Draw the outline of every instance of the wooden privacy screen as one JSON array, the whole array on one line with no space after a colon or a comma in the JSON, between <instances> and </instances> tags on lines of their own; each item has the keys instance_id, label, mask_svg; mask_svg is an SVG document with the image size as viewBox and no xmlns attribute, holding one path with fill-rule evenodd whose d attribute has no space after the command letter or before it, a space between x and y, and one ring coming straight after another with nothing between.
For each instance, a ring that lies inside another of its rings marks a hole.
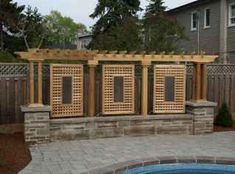
<instances>
[{"instance_id":1,"label":"wooden privacy screen","mask_svg":"<svg viewBox=\"0 0 235 174\"><path fill-rule=\"evenodd\" d=\"M132 114L135 112L134 109L134 99L135 101L134 92L134 86L135 70L135 66L133 65L120 65L114 64L116 65L103 65L103 72L102 93L102 113L105 114Z\"/></svg>"},{"instance_id":2,"label":"wooden privacy screen","mask_svg":"<svg viewBox=\"0 0 235 174\"><path fill-rule=\"evenodd\" d=\"M51 65L50 71L51 74L50 79L51 83L50 88L50 98L52 109L52 118L69 117L82 116L83 114L83 65L74 65L68 64L70 65Z\"/></svg>"},{"instance_id":3,"label":"wooden privacy screen","mask_svg":"<svg viewBox=\"0 0 235 174\"><path fill-rule=\"evenodd\" d=\"M153 111L155 113L184 113L185 111L185 85L186 67L183 65L155 65L154 70L154 84Z\"/></svg>"}]
</instances>

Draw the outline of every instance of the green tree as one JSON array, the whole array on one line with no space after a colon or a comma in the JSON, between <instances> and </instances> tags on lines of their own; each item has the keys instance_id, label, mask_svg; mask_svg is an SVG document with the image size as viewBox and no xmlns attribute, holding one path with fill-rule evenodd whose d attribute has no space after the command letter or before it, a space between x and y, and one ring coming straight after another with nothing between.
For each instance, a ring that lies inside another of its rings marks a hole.
<instances>
[{"instance_id":1,"label":"green tree","mask_svg":"<svg viewBox=\"0 0 235 174\"><path fill-rule=\"evenodd\" d=\"M143 21L144 25L144 37L145 35L144 44L145 50L150 51L162 52L164 51L169 52L174 51L178 51L177 44L178 41L185 38L184 32L184 28L178 24L178 23L175 19L168 16L166 11L166 7L163 4L165 3L161 0L150 0L150 2L146 9Z\"/></svg>"},{"instance_id":2,"label":"green tree","mask_svg":"<svg viewBox=\"0 0 235 174\"><path fill-rule=\"evenodd\" d=\"M32 9L32 7L28 6L26 10L23 14L20 20L20 24L17 27L20 33L20 36L23 37L24 42L27 49L34 48L39 48L42 46L43 42L44 39L47 32L45 26L45 24L44 17L39 13L37 8Z\"/></svg>"},{"instance_id":3,"label":"green tree","mask_svg":"<svg viewBox=\"0 0 235 174\"><path fill-rule=\"evenodd\" d=\"M232 127L233 125L232 115L227 104L224 102L219 110L219 112L215 120L215 124L220 126L227 127Z\"/></svg>"},{"instance_id":4,"label":"green tree","mask_svg":"<svg viewBox=\"0 0 235 174\"><path fill-rule=\"evenodd\" d=\"M94 12L89 16L93 19L98 18L98 20L92 29L93 35L92 41L89 46L89 47L93 49L108 50L134 50L139 49L141 45L140 30L139 21L137 16L137 12L141 10L139 6L140 6L140 0L99 0Z\"/></svg>"},{"instance_id":5,"label":"green tree","mask_svg":"<svg viewBox=\"0 0 235 174\"><path fill-rule=\"evenodd\" d=\"M0 0L0 50L4 51L4 46L6 49L6 44L4 40L5 40L14 35L18 33L16 26L18 25L21 14L21 13L24 9L24 6L17 6L19 5L15 2L12 2L12 0Z\"/></svg>"},{"instance_id":6,"label":"green tree","mask_svg":"<svg viewBox=\"0 0 235 174\"><path fill-rule=\"evenodd\" d=\"M146 12L145 16L153 15L157 13L163 13L166 9L168 7L164 6L164 2L161 0L148 0L149 2L149 4L146 8Z\"/></svg>"},{"instance_id":7,"label":"green tree","mask_svg":"<svg viewBox=\"0 0 235 174\"><path fill-rule=\"evenodd\" d=\"M75 23L70 17L62 16L62 14L60 12L56 11L52 11L49 15L45 17L46 22L47 34L47 44L48 46L57 45L63 45L64 49L65 47L65 45L69 43L73 43L76 41L78 34L78 32L85 32L87 31L86 26L80 23Z\"/></svg>"}]
</instances>

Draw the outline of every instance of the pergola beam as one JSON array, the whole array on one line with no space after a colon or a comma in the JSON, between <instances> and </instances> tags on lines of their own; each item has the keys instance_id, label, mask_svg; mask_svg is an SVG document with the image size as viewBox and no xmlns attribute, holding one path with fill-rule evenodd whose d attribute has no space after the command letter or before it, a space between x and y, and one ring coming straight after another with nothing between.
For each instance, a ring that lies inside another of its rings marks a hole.
<instances>
[{"instance_id":1,"label":"pergola beam","mask_svg":"<svg viewBox=\"0 0 235 174\"><path fill-rule=\"evenodd\" d=\"M208 63L216 61L214 60L219 56L215 55L203 55L205 54L197 55L193 54L189 55L183 55L185 54L178 55L174 55L172 52L169 56L164 53L160 54L153 54L156 52L149 52L151 53L147 54L144 52L140 53L136 52L119 51L88 51L66 50L54 50L42 49L36 50L38 49L33 49L26 52L15 52L23 59L32 60L36 61L41 60L82 60L87 61L91 60L102 61L136 61L141 62L147 60L151 62L157 61L158 62L183 62L204 63Z\"/></svg>"},{"instance_id":2,"label":"pergola beam","mask_svg":"<svg viewBox=\"0 0 235 174\"><path fill-rule=\"evenodd\" d=\"M99 54L95 55L94 59L100 61L142 61L147 60L153 62L194 62L207 63L214 62L217 57L218 56L209 55L205 56L199 55L160 55L141 55L137 54L133 55L127 54Z\"/></svg>"},{"instance_id":3,"label":"pergola beam","mask_svg":"<svg viewBox=\"0 0 235 174\"><path fill-rule=\"evenodd\" d=\"M133 51L132 52L122 51L109 51L105 50L101 51L86 51L70 50L48 49L31 49L27 52L15 52L23 59L29 60L30 64L30 104L34 104L34 67L33 63L38 63L38 105L42 105L42 60L75 60L86 61L89 66L89 94L88 103L89 107L88 116L95 116L95 79L96 67L100 62L105 61L113 62L111 61L120 62L132 62L141 63L142 67L142 114L147 116L148 112L148 68L152 63L157 62L165 62L169 63L180 62L190 62L194 64L193 95L193 100L199 101L207 99L207 77L206 64L209 63L214 62L218 55L206 55L203 53L199 55L196 55L193 53L190 55L181 54L176 56L173 52L168 55L164 53L159 54L155 54L155 52L148 52L150 53Z\"/></svg>"}]
</instances>

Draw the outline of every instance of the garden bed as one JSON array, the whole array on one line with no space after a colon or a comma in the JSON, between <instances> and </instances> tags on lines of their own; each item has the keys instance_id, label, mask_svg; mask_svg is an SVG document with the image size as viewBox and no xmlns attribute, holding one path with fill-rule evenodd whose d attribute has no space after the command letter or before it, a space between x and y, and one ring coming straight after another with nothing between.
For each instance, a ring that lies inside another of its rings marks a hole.
<instances>
[{"instance_id":1,"label":"garden bed","mask_svg":"<svg viewBox=\"0 0 235 174\"><path fill-rule=\"evenodd\" d=\"M233 121L233 127L226 127L215 125L214 126L214 132L222 132L231 131L235 131L235 121Z\"/></svg>"},{"instance_id":2,"label":"garden bed","mask_svg":"<svg viewBox=\"0 0 235 174\"><path fill-rule=\"evenodd\" d=\"M0 134L0 173L7 174L15 174L17 173L25 167L31 161L31 157L30 152L28 148L28 145L24 142L24 138L23 133L18 133L16 134ZM216 132L231 131L235 131L235 126L232 128L228 128L216 126L214 128L215 133Z\"/></svg>"},{"instance_id":3,"label":"garden bed","mask_svg":"<svg viewBox=\"0 0 235 174\"><path fill-rule=\"evenodd\" d=\"M231 131L235 131L235 126L231 127L227 127L215 126L214 129L215 132L222 132Z\"/></svg>"},{"instance_id":4,"label":"garden bed","mask_svg":"<svg viewBox=\"0 0 235 174\"><path fill-rule=\"evenodd\" d=\"M24 141L24 137L22 133L18 133L16 134L0 134L0 173L3 174L15 174L17 173L25 167L31 160L31 156L28 147Z\"/></svg>"}]
</instances>

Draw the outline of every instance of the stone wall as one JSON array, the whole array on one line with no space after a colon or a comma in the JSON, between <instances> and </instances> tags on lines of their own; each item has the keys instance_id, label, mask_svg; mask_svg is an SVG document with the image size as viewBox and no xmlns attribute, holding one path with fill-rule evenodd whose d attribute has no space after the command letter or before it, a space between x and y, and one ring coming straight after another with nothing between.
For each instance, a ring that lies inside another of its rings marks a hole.
<instances>
[{"instance_id":1,"label":"stone wall","mask_svg":"<svg viewBox=\"0 0 235 174\"><path fill-rule=\"evenodd\" d=\"M200 134L211 133L213 132L214 114L214 108L217 104L210 102L186 102L187 114L169 114L141 116L136 116L132 115L126 116L98 117L85 117L65 119L50 119L50 113L51 109L49 106L37 107L21 107L22 111L24 114L25 122L24 126L25 134L25 141L29 143L44 143L49 141L60 140L86 139L105 138L127 136L140 136L158 134Z\"/></svg>"},{"instance_id":2,"label":"stone wall","mask_svg":"<svg viewBox=\"0 0 235 174\"><path fill-rule=\"evenodd\" d=\"M191 115L187 114L177 114L175 115L165 115L149 116L145 117L141 116L121 116L107 117L85 118L59 119L50 120L50 135L52 140L61 139L69 140L74 139L90 139L99 138L118 137L127 135L128 136L138 136L154 134L192 134L192 127L193 119Z\"/></svg>"},{"instance_id":3,"label":"stone wall","mask_svg":"<svg viewBox=\"0 0 235 174\"><path fill-rule=\"evenodd\" d=\"M214 119L215 115L214 112L214 108L217 104L213 102L187 102L186 107L187 109L187 113L191 114L193 117L193 125L194 129L193 134L199 134L212 133L213 131L214 123Z\"/></svg>"},{"instance_id":4,"label":"stone wall","mask_svg":"<svg viewBox=\"0 0 235 174\"><path fill-rule=\"evenodd\" d=\"M24 125L24 132L25 140L26 142L31 144L36 143L44 143L49 141L50 140L50 136L49 129L50 125L49 116L51 109L49 106L45 106L43 107L21 107L21 109L24 114L24 120L25 118Z\"/></svg>"}]
</instances>

